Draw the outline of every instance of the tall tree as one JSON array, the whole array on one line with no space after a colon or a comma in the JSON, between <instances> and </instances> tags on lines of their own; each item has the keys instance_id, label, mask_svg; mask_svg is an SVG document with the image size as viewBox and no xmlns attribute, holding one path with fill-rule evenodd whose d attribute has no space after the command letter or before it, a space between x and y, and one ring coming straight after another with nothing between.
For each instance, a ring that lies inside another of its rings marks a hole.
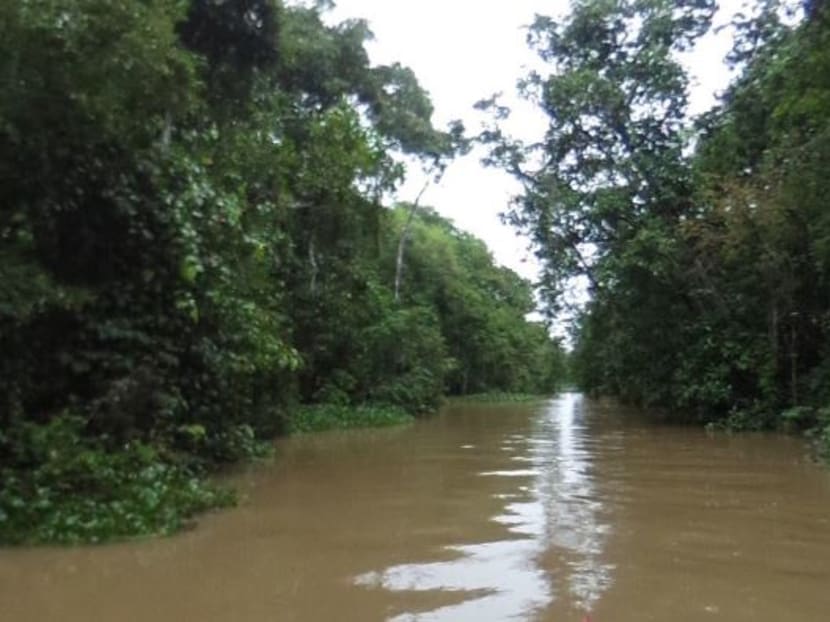
<instances>
[{"instance_id":1,"label":"tall tree","mask_svg":"<svg viewBox=\"0 0 830 622\"><path fill-rule=\"evenodd\" d=\"M691 171L684 151L689 125L686 114L688 80L677 56L707 30L716 5L706 0L675 2L660 0L586 0L574 3L573 10L561 23L539 15L528 31L528 42L551 68L549 75L533 72L519 84L521 92L545 112L550 123L543 139L529 146L511 140L495 125L481 137L492 146L489 161L512 172L525 187L508 214L511 223L531 236L543 265L542 288L551 312L560 312L566 288L578 278L588 279L592 310L622 342L614 349L628 359L608 366L604 382L617 390L632 386L627 376L640 375L637 392L642 395L645 377L652 392L661 392L671 368L676 331L668 316L687 306L672 233L673 226L693 210ZM494 107L495 101L481 103L482 108Z\"/></svg>"}]
</instances>

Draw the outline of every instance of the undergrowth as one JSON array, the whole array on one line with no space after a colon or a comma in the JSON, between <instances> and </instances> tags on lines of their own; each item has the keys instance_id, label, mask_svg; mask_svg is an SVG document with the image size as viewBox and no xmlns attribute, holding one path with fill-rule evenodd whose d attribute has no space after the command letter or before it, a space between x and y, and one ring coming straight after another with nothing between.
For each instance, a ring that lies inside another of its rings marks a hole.
<instances>
[{"instance_id":1,"label":"undergrowth","mask_svg":"<svg viewBox=\"0 0 830 622\"><path fill-rule=\"evenodd\" d=\"M205 479L203 470L192 465L180 464L149 444L133 441L113 449L83 435L84 420L64 415L47 424L21 423L0 436L0 448L6 455L6 465L0 471L0 543L13 544L57 543L61 544L94 543L131 537L169 534L184 528L195 513L235 503L233 493L210 483Z\"/></svg>"},{"instance_id":2,"label":"undergrowth","mask_svg":"<svg viewBox=\"0 0 830 622\"><path fill-rule=\"evenodd\" d=\"M398 407L382 405L372 405L354 406L330 404L318 404L299 407L290 419L287 430L292 434L317 432L334 429L344 429L393 426L412 422L415 418Z\"/></svg>"}]
</instances>

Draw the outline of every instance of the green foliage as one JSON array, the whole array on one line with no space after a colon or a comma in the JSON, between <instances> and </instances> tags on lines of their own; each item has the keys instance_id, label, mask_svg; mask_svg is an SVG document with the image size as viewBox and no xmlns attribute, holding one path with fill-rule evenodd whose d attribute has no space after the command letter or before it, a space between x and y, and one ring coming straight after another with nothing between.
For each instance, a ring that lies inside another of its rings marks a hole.
<instances>
[{"instance_id":1,"label":"green foliage","mask_svg":"<svg viewBox=\"0 0 830 622\"><path fill-rule=\"evenodd\" d=\"M210 463L231 463L241 461L265 458L272 454L272 447L270 443L257 437L254 428L248 424L241 424L236 426L227 427L212 435L201 434L198 426L186 426L183 431L188 435L191 446L198 450L200 454L205 455L209 458ZM193 435L194 427L197 433Z\"/></svg>"},{"instance_id":2,"label":"green foliage","mask_svg":"<svg viewBox=\"0 0 830 622\"><path fill-rule=\"evenodd\" d=\"M432 105L411 70L397 64L371 67L365 45L371 33L361 20L328 26L321 13L326 3L290 7L276 0L67 0L31 0L0 5L0 375L0 469L3 475L2 541L77 541L172 531L197 510L224 500L200 478L217 465L260 455L267 447L261 439L296 429L390 423L435 409L445 390L458 391L460 369L471 389L522 389L549 381L557 350L542 327L524 322L531 305L530 286L508 271L495 267L481 242L465 237L435 215L418 227L424 238L408 250L423 291L400 303L393 296L393 249L399 240L398 215L379 202L403 177L391 151L410 153L438 171L466 144L458 122L443 132L431 124ZM456 269L449 280L437 258L448 252ZM321 405L290 416L295 403Z\"/></svg>"},{"instance_id":3,"label":"green foliage","mask_svg":"<svg viewBox=\"0 0 830 622\"><path fill-rule=\"evenodd\" d=\"M684 151L690 131L685 117L687 79L677 56L707 30L714 2L610 2L587 0L575 3L571 14L561 22L539 16L529 30L529 43L551 67L549 73L533 72L521 83L521 92L548 115L549 125L544 139L529 147L504 135L497 123L480 137L491 147L490 161L514 174L525 187L508 215L510 221L534 240L543 263L542 292L551 315L569 312L566 294L577 280L588 284L592 300L577 318L574 368L586 389L617 394L640 403L676 403L684 381L675 375L681 367L688 328L677 321L689 315L691 303L683 266L685 250L675 233L692 206L693 180ZM493 108L497 102L482 102L481 108Z\"/></svg>"},{"instance_id":4,"label":"green foliage","mask_svg":"<svg viewBox=\"0 0 830 622\"><path fill-rule=\"evenodd\" d=\"M823 458L830 461L830 407L826 407L818 410L817 422L810 432L816 443L819 451Z\"/></svg>"},{"instance_id":5,"label":"green foliage","mask_svg":"<svg viewBox=\"0 0 830 622\"><path fill-rule=\"evenodd\" d=\"M378 323L368 327L361 336L360 341L363 351L356 364L365 370L366 396L370 401L396 405L413 414L422 414L434 411L439 404L444 390L445 377L452 367L452 361L448 358L446 343L440 331L440 325L433 311L428 308L415 307L407 309L389 309Z\"/></svg>"},{"instance_id":6,"label":"green foliage","mask_svg":"<svg viewBox=\"0 0 830 622\"><path fill-rule=\"evenodd\" d=\"M677 56L706 31L714 6L712 2L610 2L586 0L575 3L571 15L558 22L540 16L529 29L529 42L552 69L529 75L520 88L550 117L546 136L531 148L508 138L496 123L481 136L491 147L490 161L511 171L525 186L509 218L533 237L545 266L543 289L551 314L567 311L564 294L577 278L589 283L590 302L575 315L573 369L582 388L668 408L678 416L740 429L823 427L816 413L828 402L829 224L827 211L830 122L830 19L824 3L811 3L803 20L785 22L782 2L759 2L737 18L735 47L729 59L741 71L717 108L694 122L685 115L687 81ZM480 104L502 117L507 113L493 99Z\"/></svg>"},{"instance_id":7,"label":"green foliage","mask_svg":"<svg viewBox=\"0 0 830 622\"><path fill-rule=\"evenodd\" d=\"M54 419L47 426L22 422L0 434L0 453L4 458L0 474L0 541L7 543L69 543L99 542L118 538L171 533L182 528L195 513L233 503L233 494L207 484L195 473L166 459L151 445L133 441L115 451L107 450L102 443L84 436L85 421L77 417L65 415Z\"/></svg>"},{"instance_id":8,"label":"green foliage","mask_svg":"<svg viewBox=\"0 0 830 622\"><path fill-rule=\"evenodd\" d=\"M532 286L512 271L496 265L483 242L461 231L431 210L422 209L408 229L402 297L405 304L434 308L449 359L445 372L446 389L450 395L494 391L517 392L552 392L563 376L562 362L564 357L561 345L550 337L545 326L526 317L534 308ZM403 233L409 216L407 206L401 206L393 213L390 225L394 234L387 237L395 245ZM387 249L388 265L394 265L394 247Z\"/></svg>"},{"instance_id":9,"label":"green foliage","mask_svg":"<svg viewBox=\"0 0 830 622\"><path fill-rule=\"evenodd\" d=\"M331 404L319 404L300 407L293 412L288 426L288 432L295 434L309 433L335 429L339 430L372 427L382 427L406 424L415 421L413 417L400 408L382 405L366 405L354 406Z\"/></svg>"},{"instance_id":10,"label":"green foliage","mask_svg":"<svg viewBox=\"0 0 830 622\"><path fill-rule=\"evenodd\" d=\"M509 270L496 266L483 243L460 231L429 209L423 208L413 216L406 205L382 214L379 226L379 245L373 256L355 257L352 272L341 272L341 264L332 262L322 271L323 255L319 254L313 296L308 283L297 286L304 306L296 317L302 338L300 350L307 364L301 372L301 398L306 402L322 402L345 406L366 403L389 403L417 416L436 409L444 392L455 394L471 390L548 391L561 379L562 350L541 324L526 321L525 315L533 308L531 286ZM392 294L397 249L404 234L406 254L403 287L398 302Z\"/></svg>"}]
</instances>

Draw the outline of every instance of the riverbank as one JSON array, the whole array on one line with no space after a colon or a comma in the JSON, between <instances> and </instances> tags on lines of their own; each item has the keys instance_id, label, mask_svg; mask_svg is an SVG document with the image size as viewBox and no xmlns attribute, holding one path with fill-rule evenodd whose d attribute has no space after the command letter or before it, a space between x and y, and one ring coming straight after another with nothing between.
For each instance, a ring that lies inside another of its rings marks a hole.
<instances>
[{"instance_id":1,"label":"riverbank","mask_svg":"<svg viewBox=\"0 0 830 622\"><path fill-rule=\"evenodd\" d=\"M498 392L488 392L475 394L455 396L448 398L449 403L474 404L513 404L531 403L547 399L552 396L547 395L520 393Z\"/></svg>"},{"instance_id":2,"label":"riverbank","mask_svg":"<svg viewBox=\"0 0 830 622\"><path fill-rule=\"evenodd\" d=\"M181 428L178 449L163 440L114 444L83 434L87 421L67 414L44 425L23 422L2 433L1 443L26 447L26 455L16 455L18 468L3 468L0 472L0 545L60 544L64 545L95 544L117 540L170 535L192 526L195 517L207 511L235 505L236 497L234 490L213 483L210 476L229 464L256 460L271 453L272 442L258 439L249 426L240 426L232 439L223 439L223 448L233 448L226 455L209 458L208 437L201 425ZM399 408L378 405L346 406L319 404L299 407L293 411L284 431L288 436L326 431L410 424L415 418ZM182 452L182 445L191 447L192 453Z\"/></svg>"},{"instance_id":3,"label":"riverbank","mask_svg":"<svg viewBox=\"0 0 830 622\"><path fill-rule=\"evenodd\" d=\"M12 430L13 438L2 438L30 448L19 469L4 469L0 475L4 484L0 493L0 545L58 544L63 545L96 544L117 540L170 535L192 526L196 517L208 511L233 506L236 502L235 491L211 482L211 475L229 464L249 462L270 455L272 442L257 438L250 426L243 426L223 445L234 448L220 459L195 458L206 449L199 446L207 442L205 431L199 425L180 429L193 451L192 455L171 448L163 442L154 443L133 441L116 447L109 446L100 439L86 437L83 432L85 422L79 417L66 416L55 419L47 425L21 424ZM401 408L369 404L357 406L315 404L296 407L286 422L284 434L288 436L311 434L332 430L388 427L411 424L416 418ZM473 395L449 397L448 403L476 404L527 403L543 400L546 396L518 393L493 392Z\"/></svg>"},{"instance_id":4,"label":"riverbank","mask_svg":"<svg viewBox=\"0 0 830 622\"><path fill-rule=\"evenodd\" d=\"M400 408L382 405L343 406L330 404L305 405L297 409L289 422L287 431L289 435L313 433L336 429L340 430L360 428L381 427L413 423L416 418Z\"/></svg>"}]
</instances>

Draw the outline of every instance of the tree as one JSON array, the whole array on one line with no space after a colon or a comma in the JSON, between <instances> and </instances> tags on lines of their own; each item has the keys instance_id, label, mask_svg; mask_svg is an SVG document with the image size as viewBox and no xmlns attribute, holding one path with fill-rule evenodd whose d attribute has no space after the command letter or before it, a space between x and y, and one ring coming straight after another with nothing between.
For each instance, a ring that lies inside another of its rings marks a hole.
<instances>
[{"instance_id":1,"label":"tree","mask_svg":"<svg viewBox=\"0 0 830 622\"><path fill-rule=\"evenodd\" d=\"M578 277L587 278L592 299L588 313L603 321L621 343L608 355L609 373L603 374L605 387L616 392L634 386L632 398L662 398L674 362L677 328L671 316L688 311L682 276L676 269L678 251L672 229L693 210L691 172L684 150L688 128L685 116L687 78L676 57L708 29L714 2L614 1L588 0L576 3L571 14L560 24L539 15L528 31L528 42L552 68L550 75L533 72L520 85L521 92L547 114L550 123L543 140L527 146L505 137L496 124L481 137L492 146L489 161L510 171L525 187L508 214L509 222L531 236L543 265L542 287L550 312L560 313L565 289ZM496 102L482 102L481 107L492 108Z\"/></svg>"}]
</instances>

